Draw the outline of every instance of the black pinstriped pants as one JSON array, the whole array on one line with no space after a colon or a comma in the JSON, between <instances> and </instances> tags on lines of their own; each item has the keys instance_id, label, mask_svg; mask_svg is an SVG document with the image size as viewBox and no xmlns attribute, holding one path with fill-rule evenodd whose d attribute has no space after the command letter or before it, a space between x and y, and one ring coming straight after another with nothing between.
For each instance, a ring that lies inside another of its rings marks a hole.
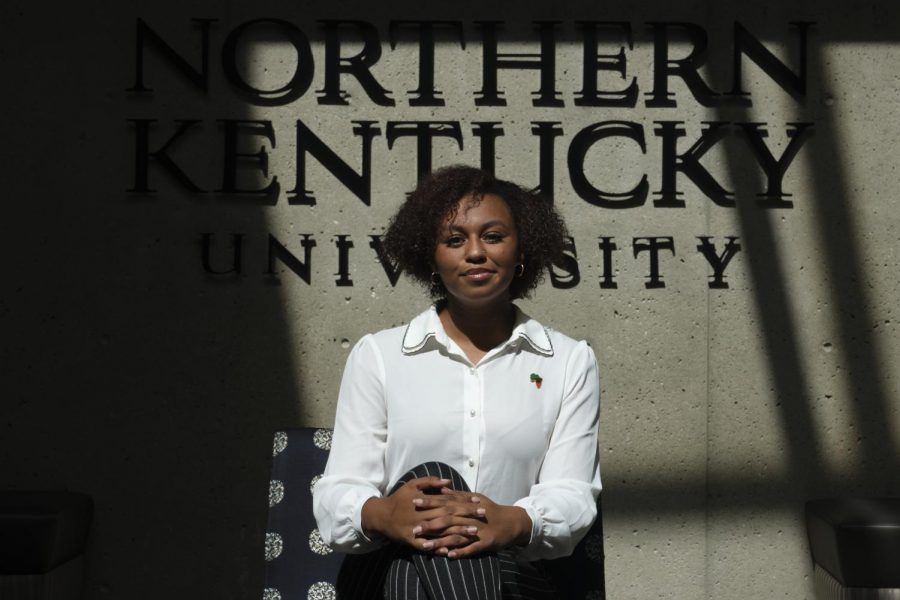
<instances>
[{"instance_id":1,"label":"black pinstriped pants","mask_svg":"<svg viewBox=\"0 0 900 600\"><path fill-rule=\"evenodd\" d=\"M512 599L533 600L559 600L547 575L536 564L517 560L509 553L484 553L471 558L449 559L440 555L420 553L411 548L389 544L373 552L359 555L348 555L343 562L336 584L338 600L498 600ZM406 473L392 488L391 494L411 479L427 476L433 476L451 480L450 488L461 491L470 491L464 480L454 469L443 463L429 462L417 466Z\"/></svg>"}]
</instances>

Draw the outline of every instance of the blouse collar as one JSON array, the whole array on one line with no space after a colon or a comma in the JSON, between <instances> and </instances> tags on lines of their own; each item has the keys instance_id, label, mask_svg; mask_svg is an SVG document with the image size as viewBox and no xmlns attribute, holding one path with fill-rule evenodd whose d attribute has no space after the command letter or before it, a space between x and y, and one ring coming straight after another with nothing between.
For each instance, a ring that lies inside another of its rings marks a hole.
<instances>
[{"instance_id":1,"label":"blouse collar","mask_svg":"<svg viewBox=\"0 0 900 600\"><path fill-rule=\"evenodd\" d=\"M436 305L432 305L429 309L415 317L408 325L402 341L402 352L407 355L416 353L424 349L431 339L447 349L449 339L439 318ZM524 313L517 306L513 305L515 312L515 320L511 337L501 346L506 346L518 340L524 341L537 353L547 356L553 356L553 348L546 328L538 322Z\"/></svg>"}]
</instances>

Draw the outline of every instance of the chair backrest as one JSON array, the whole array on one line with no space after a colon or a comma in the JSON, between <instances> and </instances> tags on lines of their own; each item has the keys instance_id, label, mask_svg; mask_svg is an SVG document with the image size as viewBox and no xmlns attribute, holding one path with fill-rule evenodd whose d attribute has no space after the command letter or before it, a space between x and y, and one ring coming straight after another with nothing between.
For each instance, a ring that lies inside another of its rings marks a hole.
<instances>
[{"instance_id":1,"label":"chair backrest","mask_svg":"<svg viewBox=\"0 0 900 600\"><path fill-rule=\"evenodd\" d=\"M276 432L274 436L272 472L269 488L269 511L265 547L266 572L263 600L333 600L337 598L334 586L343 557L322 543L313 515L311 489L324 469L331 443L331 429L299 428ZM598 502L598 517L593 527L576 548L572 556L545 562L564 600L603 600L605 596L603 561L604 561L602 528Z\"/></svg>"}]
</instances>

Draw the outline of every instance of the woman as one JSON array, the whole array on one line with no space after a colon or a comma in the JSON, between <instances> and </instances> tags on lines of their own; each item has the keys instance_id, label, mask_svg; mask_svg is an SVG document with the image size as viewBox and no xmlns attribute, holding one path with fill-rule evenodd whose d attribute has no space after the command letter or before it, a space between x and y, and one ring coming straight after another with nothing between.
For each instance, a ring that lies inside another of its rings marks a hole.
<instances>
[{"instance_id":1,"label":"woman","mask_svg":"<svg viewBox=\"0 0 900 600\"><path fill-rule=\"evenodd\" d=\"M545 327L521 312L511 301L529 294L562 251L566 229L550 203L478 169L460 166L444 168L425 178L394 217L383 240L387 253L410 276L427 287L436 304L404 326L364 336L350 354L341 383L332 448L326 471L314 489L314 512L324 541L349 554L338 582L338 598L555 598L552 585L534 560L568 555L593 522L600 485L597 449L599 386L594 355L588 345Z\"/></svg>"}]
</instances>

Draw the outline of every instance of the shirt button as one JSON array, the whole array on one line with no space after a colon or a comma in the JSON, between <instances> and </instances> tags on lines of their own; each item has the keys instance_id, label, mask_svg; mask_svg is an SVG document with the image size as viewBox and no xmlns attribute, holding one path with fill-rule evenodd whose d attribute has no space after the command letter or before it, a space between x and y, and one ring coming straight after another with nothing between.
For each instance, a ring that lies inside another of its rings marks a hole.
<instances>
[{"instance_id":1,"label":"shirt button","mask_svg":"<svg viewBox=\"0 0 900 600\"><path fill-rule=\"evenodd\" d=\"M469 413L471 417L474 417L476 415L476 411L473 409L471 409Z\"/></svg>"},{"instance_id":2,"label":"shirt button","mask_svg":"<svg viewBox=\"0 0 900 600\"><path fill-rule=\"evenodd\" d=\"M468 464L470 467L474 467L475 463L476 462L472 459L471 458L468 462Z\"/></svg>"},{"instance_id":3,"label":"shirt button","mask_svg":"<svg viewBox=\"0 0 900 600\"><path fill-rule=\"evenodd\" d=\"M473 367L470 368L470 373L474 375L476 371L477 370Z\"/></svg>"}]
</instances>

